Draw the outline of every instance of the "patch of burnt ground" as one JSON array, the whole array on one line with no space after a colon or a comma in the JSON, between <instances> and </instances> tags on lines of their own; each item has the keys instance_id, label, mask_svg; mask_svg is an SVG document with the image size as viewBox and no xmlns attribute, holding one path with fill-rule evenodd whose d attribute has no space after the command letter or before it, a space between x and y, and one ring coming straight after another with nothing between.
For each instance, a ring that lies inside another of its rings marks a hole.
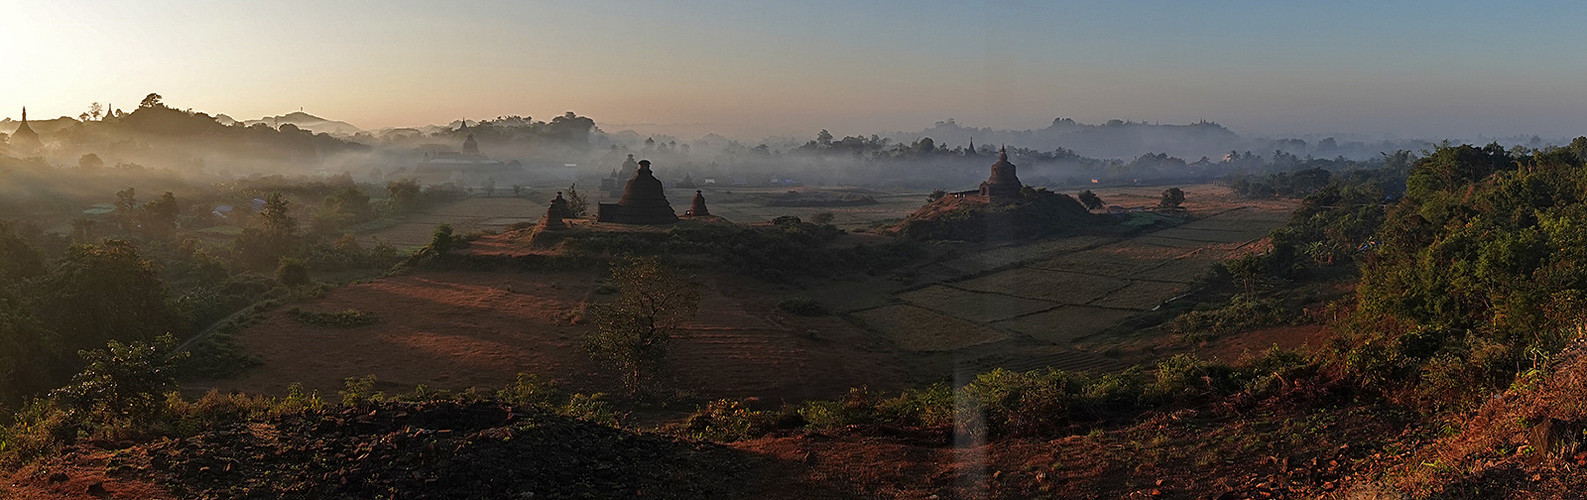
<instances>
[{"instance_id":1,"label":"patch of burnt ground","mask_svg":"<svg viewBox=\"0 0 1587 500\"><path fill-rule=\"evenodd\" d=\"M497 402L431 402L427 403L385 403L297 413L250 422L237 422L189 438L165 440L123 452L112 470L136 470L166 484L178 497L207 498L706 498L751 494L768 462L722 446L638 433Z\"/></svg>"}]
</instances>

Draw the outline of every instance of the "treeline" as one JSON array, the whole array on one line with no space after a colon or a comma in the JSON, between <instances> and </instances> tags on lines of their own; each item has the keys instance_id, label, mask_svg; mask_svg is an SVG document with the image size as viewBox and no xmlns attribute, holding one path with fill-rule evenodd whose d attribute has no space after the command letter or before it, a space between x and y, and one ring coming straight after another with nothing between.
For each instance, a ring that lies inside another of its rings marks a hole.
<instances>
[{"instance_id":1,"label":"treeline","mask_svg":"<svg viewBox=\"0 0 1587 500\"><path fill-rule=\"evenodd\" d=\"M85 115L81 121L44 135L45 142L51 145L51 155L74 157L91 153L109 165L121 162L139 162L185 166L184 170L196 170L204 166L202 158L220 153L237 161L314 162L343 153L362 153L372 150L369 146L321 133L317 134L289 124L278 129L262 124L247 126L237 123L228 125L205 113L168 107L159 94L150 94L131 112L116 110ZM30 155L25 151L11 151L18 155Z\"/></svg>"},{"instance_id":2,"label":"treeline","mask_svg":"<svg viewBox=\"0 0 1587 500\"><path fill-rule=\"evenodd\" d=\"M465 196L456 186L422 186L411 179L388 183L384 199L374 200L347 177L302 182L269 176L210 186L208 192L189 187L204 201L187 200L168 191L148 199L132 187L115 192L113 208L101 217L73 219L71 235L53 233L27 221L0 222L0 382L0 403L11 405L60 384L84 365L78 352L104 347L108 341L150 341L163 333L185 338L259 301L282 298L314 286L309 273L386 269L402 260L397 250L385 244L365 245L347 231L382 217L396 217ZM225 345L194 345L201 355L229 356L236 359L199 359L193 364L212 371L224 363L245 363L241 351ZM222 223L242 227L230 241L194 232ZM320 203L300 208L292 200L319 197ZM225 215L215 203L236 200Z\"/></svg>"},{"instance_id":3,"label":"treeline","mask_svg":"<svg viewBox=\"0 0 1587 500\"><path fill-rule=\"evenodd\" d=\"M1272 250L1227 264L1234 277L1258 283L1302 282L1330 268L1343 268L1359 273L1359 284L1335 327L1339 334L1320 360L1342 376L1430 413L1467 409L1524 374L1542 367L1582 325L1582 290L1587 289L1587 229L1581 223L1587 216L1587 138L1579 138L1568 147L1533 150L1498 146L1442 145L1412 162L1400 184L1398 154L1379 169L1348 171L1309 193L1289 225L1272 233ZM1403 184L1403 199L1390 194Z\"/></svg>"}]
</instances>

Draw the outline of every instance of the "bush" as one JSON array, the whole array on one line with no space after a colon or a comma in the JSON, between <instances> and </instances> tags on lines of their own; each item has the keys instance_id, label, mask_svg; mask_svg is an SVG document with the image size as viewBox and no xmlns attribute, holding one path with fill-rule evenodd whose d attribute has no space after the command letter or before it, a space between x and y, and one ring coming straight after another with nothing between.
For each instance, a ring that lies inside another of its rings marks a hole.
<instances>
[{"instance_id":1,"label":"bush","mask_svg":"<svg viewBox=\"0 0 1587 500\"><path fill-rule=\"evenodd\" d=\"M352 309L335 312L318 312L304 311L299 308L295 307L286 312L289 317L301 323L311 325L336 328L354 328L371 325L378 323L379 319L374 313Z\"/></svg>"},{"instance_id":2,"label":"bush","mask_svg":"<svg viewBox=\"0 0 1587 500\"><path fill-rule=\"evenodd\" d=\"M277 281L287 288L295 289L309 284L311 281L306 265L299 259L283 257L280 260L274 275Z\"/></svg>"},{"instance_id":3,"label":"bush","mask_svg":"<svg viewBox=\"0 0 1587 500\"><path fill-rule=\"evenodd\" d=\"M105 348L78 353L88 362L83 371L73 377L70 384L50 393L50 398L68 412L80 415L89 422L100 424L122 423L144 424L156 417L161 407L161 395L176 385L171 354L175 345L174 337L167 334L158 338L152 343L137 341L126 344L111 340Z\"/></svg>"}]
</instances>

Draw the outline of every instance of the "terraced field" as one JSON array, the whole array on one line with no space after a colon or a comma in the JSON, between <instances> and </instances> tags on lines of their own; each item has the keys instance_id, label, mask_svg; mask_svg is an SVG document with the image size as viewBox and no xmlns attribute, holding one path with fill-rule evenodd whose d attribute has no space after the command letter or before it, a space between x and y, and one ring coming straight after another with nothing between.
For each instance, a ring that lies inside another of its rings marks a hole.
<instances>
[{"instance_id":1,"label":"terraced field","mask_svg":"<svg viewBox=\"0 0 1587 500\"><path fill-rule=\"evenodd\" d=\"M918 352L954 352L978 359L979 365L1026 369L1047 366L1069 370L1116 368L1119 363L1076 347L1079 341L1096 344L1094 336L1125 319L1157 307L1184 294L1217 263L1253 250L1269 231L1287 221L1287 211L1261 207L1238 207L1211 214L1186 224L1124 239L1113 240L1092 236L1059 239L994 249L943 262L928 269L936 282L894 295L895 304L850 311L850 315L868 328L892 339L899 349Z\"/></svg>"}]
</instances>

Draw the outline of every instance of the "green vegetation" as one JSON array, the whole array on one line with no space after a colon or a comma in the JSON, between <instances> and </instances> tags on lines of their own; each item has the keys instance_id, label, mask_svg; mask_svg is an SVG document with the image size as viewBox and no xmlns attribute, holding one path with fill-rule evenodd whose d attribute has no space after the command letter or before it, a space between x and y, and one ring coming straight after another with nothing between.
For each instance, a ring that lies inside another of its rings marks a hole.
<instances>
[{"instance_id":1,"label":"green vegetation","mask_svg":"<svg viewBox=\"0 0 1587 500\"><path fill-rule=\"evenodd\" d=\"M586 338L586 345L591 355L605 362L620 374L622 382L631 397L646 390L666 359L668 342L683 323L694 316L700 300L699 285L686 276L681 276L661 266L656 258L632 258L612 266L612 280L619 292L614 302L597 304L591 307L591 317L597 329Z\"/></svg>"},{"instance_id":2,"label":"green vegetation","mask_svg":"<svg viewBox=\"0 0 1587 500\"><path fill-rule=\"evenodd\" d=\"M336 328L354 328L376 324L379 320L378 316L373 313L354 309L332 312L318 312L304 311L299 308L295 307L287 311L287 315L294 320L304 324Z\"/></svg>"},{"instance_id":3,"label":"green vegetation","mask_svg":"<svg viewBox=\"0 0 1587 500\"><path fill-rule=\"evenodd\" d=\"M1266 397L1281 393L1283 380L1311 374L1316 369L1297 353L1274 349L1247 363L1235 367L1181 355L1168 358L1149 370L1134 369L1120 373L1096 375L1049 370L1014 372L1000 369L978 375L973 381L956 389L940 383L890 396L875 394L864 388L854 388L842 399L809 401L797 407L771 411L751 409L738 401L714 401L703 406L673 430L690 436L729 441L757 437L781 429L834 429L855 426L878 426L896 429L932 429L992 437L1019 436L1057 437L1131 419L1143 411L1195 404L1241 394L1247 397Z\"/></svg>"}]
</instances>

